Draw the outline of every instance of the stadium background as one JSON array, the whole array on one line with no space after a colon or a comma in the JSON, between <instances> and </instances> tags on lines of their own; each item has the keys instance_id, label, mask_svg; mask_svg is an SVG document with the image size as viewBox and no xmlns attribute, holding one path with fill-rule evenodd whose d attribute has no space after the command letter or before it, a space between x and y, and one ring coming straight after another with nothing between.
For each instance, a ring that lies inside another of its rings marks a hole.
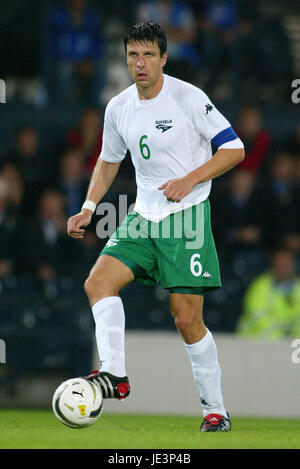
<instances>
[{"instance_id":1,"label":"stadium background","mask_svg":"<svg viewBox=\"0 0 300 469\"><path fill-rule=\"evenodd\" d=\"M42 379L83 375L92 367L94 344L94 325L82 284L105 241L96 237L97 215L82 244L66 237L65 220L81 206L92 169L100 150L104 108L110 98L130 84L123 53L122 37L128 26L140 19L145 19L149 2L133 1L71 1L73 11L85 2L89 12L86 25L91 43L87 53L70 48L58 47L61 37L73 37L63 9L67 2L55 0L10 2L3 0L0 6L0 78L6 82L6 103L0 106L0 337L6 344L6 363L0 365L1 403L22 403L22 383L40 383ZM238 325L243 313L245 292L253 280L269 268L271 252L279 246L288 247L296 264L296 276L299 272L300 231L298 214L300 178L300 129L299 106L292 102L292 81L300 75L300 9L297 1L250 1L223 1L187 0L175 3L178 8L169 19L170 31L183 28L175 42L166 72L187 80L202 88L230 121L246 145L246 158L239 168L215 181L211 196L213 228L220 257L223 288L206 296L205 322L213 332L238 335ZM167 293L159 287L147 288L135 283L123 291L127 330L155 335L160 331L177 334L169 314ZM134 201L135 189L133 170L128 156L122 165L119 177L104 200L117 205L119 194L128 194L128 206ZM279 338L290 341L295 338L287 327ZM272 186L279 188L272 197Z\"/></svg>"}]
</instances>

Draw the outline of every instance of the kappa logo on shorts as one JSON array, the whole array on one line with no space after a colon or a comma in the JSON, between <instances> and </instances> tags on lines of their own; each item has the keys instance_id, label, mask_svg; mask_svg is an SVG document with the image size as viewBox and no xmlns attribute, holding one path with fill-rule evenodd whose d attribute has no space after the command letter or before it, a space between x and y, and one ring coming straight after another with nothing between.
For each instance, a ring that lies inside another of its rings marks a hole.
<instances>
[{"instance_id":1,"label":"kappa logo on shorts","mask_svg":"<svg viewBox=\"0 0 300 469\"><path fill-rule=\"evenodd\" d=\"M108 247L116 246L119 241L119 239L110 239L106 244L107 248Z\"/></svg>"},{"instance_id":2,"label":"kappa logo on shorts","mask_svg":"<svg viewBox=\"0 0 300 469\"><path fill-rule=\"evenodd\" d=\"M163 131L161 132L163 133L172 128L174 126L172 125L167 125L172 123L172 119L168 119L170 120L164 120L156 121L155 124L156 129Z\"/></svg>"},{"instance_id":3,"label":"kappa logo on shorts","mask_svg":"<svg viewBox=\"0 0 300 469\"><path fill-rule=\"evenodd\" d=\"M201 276L207 278L212 278L212 276L209 272L205 271L207 272L203 272L205 273Z\"/></svg>"}]
</instances>

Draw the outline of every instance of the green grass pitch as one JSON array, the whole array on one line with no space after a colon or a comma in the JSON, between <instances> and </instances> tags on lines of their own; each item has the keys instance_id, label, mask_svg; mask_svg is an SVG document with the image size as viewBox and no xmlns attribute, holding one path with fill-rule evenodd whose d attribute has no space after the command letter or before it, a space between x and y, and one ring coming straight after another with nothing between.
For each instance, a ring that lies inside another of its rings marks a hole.
<instances>
[{"instance_id":1,"label":"green grass pitch","mask_svg":"<svg viewBox=\"0 0 300 469\"><path fill-rule=\"evenodd\" d=\"M81 429L71 429L61 424L50 410L1 410L0 411L0 449L166 449L300 449L300 420L287 419L245 418L233 418L233 430L228 433L199 433L201 418L176 416L131 415L103 414L97 422L90 427Z\"/></svg>"}]
</instances>

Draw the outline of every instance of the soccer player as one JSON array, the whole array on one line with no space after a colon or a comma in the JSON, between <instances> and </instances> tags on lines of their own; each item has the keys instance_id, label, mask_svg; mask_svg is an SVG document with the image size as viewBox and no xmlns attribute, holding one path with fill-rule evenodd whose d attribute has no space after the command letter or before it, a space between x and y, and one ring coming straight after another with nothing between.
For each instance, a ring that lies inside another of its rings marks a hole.
<instances>
[{"instance_id":1,"label":"soccer player","mask_svg":"<svg viewBox=\"0 0 300 469\"><path fill-rule=\"evenodd\" d=\"M87 377L100 385L104 397L123 399L128 396L130 388L125 366L125 315L119 292L132 281L137 280L149 285L160 282L161 286L169 291L170 310L191 362L193 376L199 389L204 419L200 427L201 431L230 431L232 422L224 406L221 388L221 373L214 338L203 322L203 303L205 291L221 286L218 258L211 230L209 196L212 179L225 173L244 159L244 147L228 121L215 107L203 91L192 85L165 74L163 69L167 61L167 39L159 24L147 22L138 24L129 29L124 41L128 70L135 83L116 96L108 103L105 113L102 151L95 167L81 212L68 219L68 235L81 240L96 207L110 187L128 150L135 166L137 195L134 211L128 214L102 251L85 283L85 288L95 320L97 345L102 367ZM219 148L212 157L211 141Z\"/></svg>"}]
</instances>

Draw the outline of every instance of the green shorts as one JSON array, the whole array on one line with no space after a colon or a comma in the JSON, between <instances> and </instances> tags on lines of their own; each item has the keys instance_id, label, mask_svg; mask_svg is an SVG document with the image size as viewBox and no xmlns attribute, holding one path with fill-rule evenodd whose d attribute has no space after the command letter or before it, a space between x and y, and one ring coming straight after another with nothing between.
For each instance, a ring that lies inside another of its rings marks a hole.
<instances>
[{"instance_id":1,"label":"green shorts","mask_svg":"<svg viewBox=\"0 0 300 469\"><path fill-rule=\"evenodd\" d=\"M179 212L170 215L157 223L149 221L134 211L128 214L102 250L100 255L109 255L117 258L129 267L138 281L146 285L153 285L159 282L162 288L169 289L171 293L190 293L202 295L209 290L221 287L221 282L218 258L212 233L210 218L210 204L208 198L205 201Z\"/></svg>"}]
</instances>

